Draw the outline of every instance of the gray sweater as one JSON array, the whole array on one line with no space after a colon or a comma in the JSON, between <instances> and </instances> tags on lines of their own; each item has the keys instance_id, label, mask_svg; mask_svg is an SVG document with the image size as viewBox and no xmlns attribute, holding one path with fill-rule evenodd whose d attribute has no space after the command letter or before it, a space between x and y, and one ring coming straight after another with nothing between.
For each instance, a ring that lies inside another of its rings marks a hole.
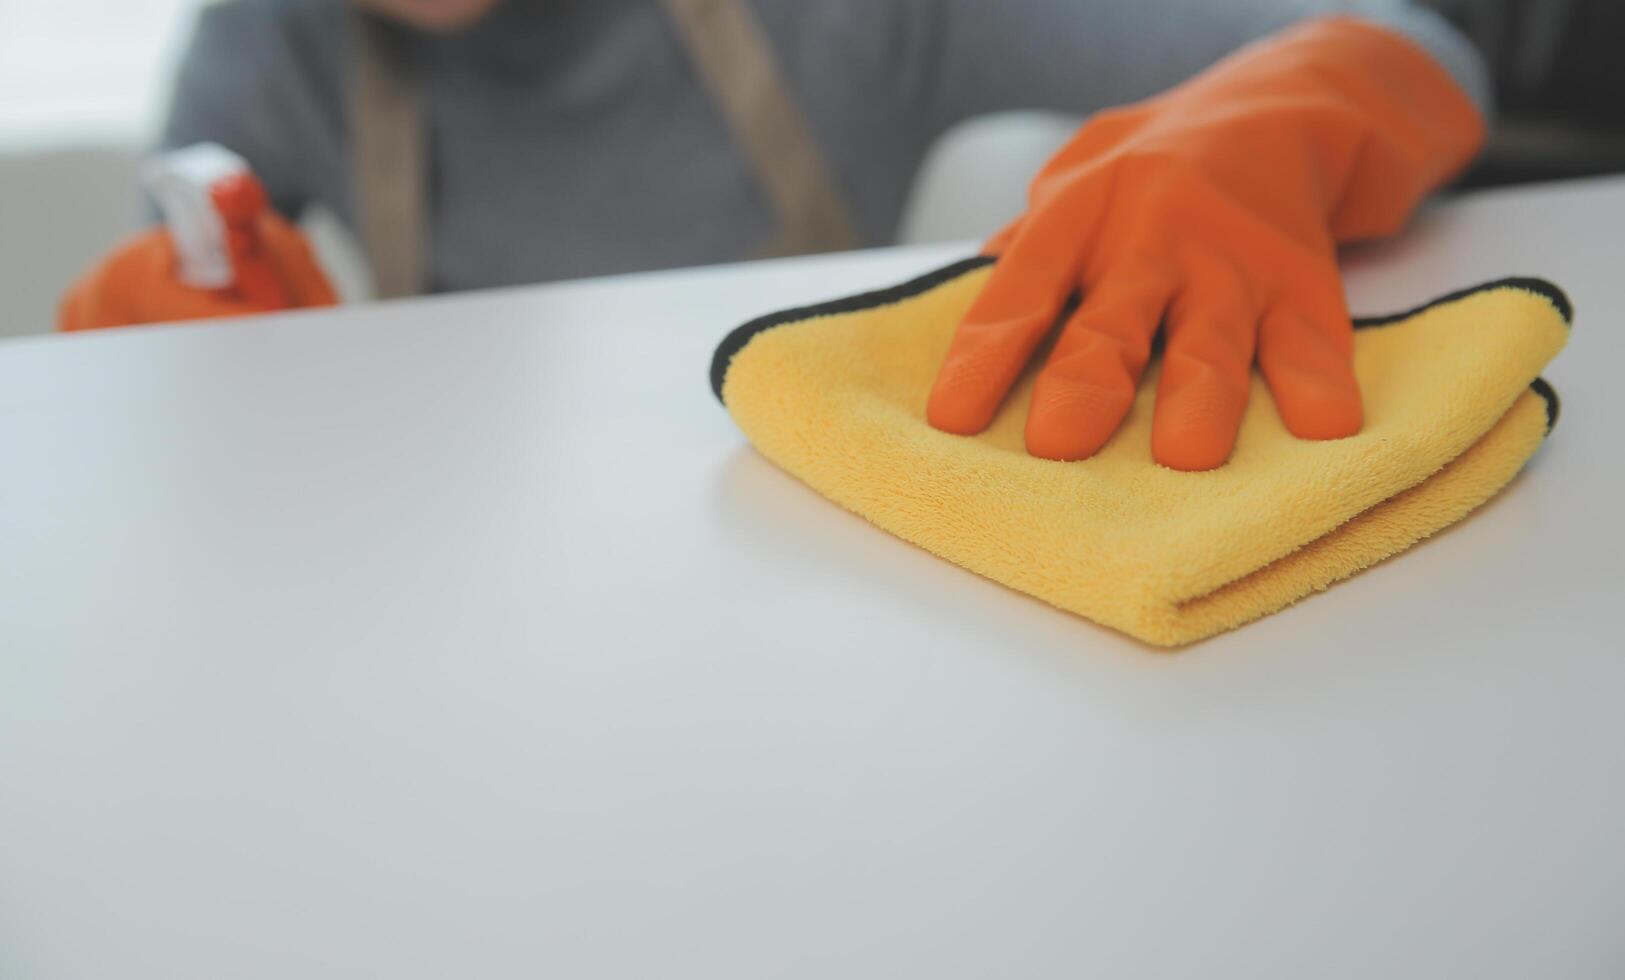
<instances>
[{"instance_id":1,"label":"gray sweater","mask_svg":"<svg viewBox=\"0 0 1625 980\"><path fill-rule=\"evenodd\" d=\"M430 145L429 284L438 291L734 260L749 255L774 236L774 213L655 0L509 0L484 21L461 34L411 36L409 51L422 74ZM1401 30L1431 52L1487 112L1488 86L1481 62L1466 41L1432 12L1397 0L753 0L791 85L867 244L890 242L911 180L929 144L951 124L978 114L1018 107L1084 113L1149 96L1199 71L1243 43L1315 13L1350 11ZM212 139L241 153L264 179L277 208L290 216L319 201L356 227L349 149L348 88L355 48L342 0L226 0L204 11L182 65L162 141L167 148Z\"/></svg>"}]
</instances>

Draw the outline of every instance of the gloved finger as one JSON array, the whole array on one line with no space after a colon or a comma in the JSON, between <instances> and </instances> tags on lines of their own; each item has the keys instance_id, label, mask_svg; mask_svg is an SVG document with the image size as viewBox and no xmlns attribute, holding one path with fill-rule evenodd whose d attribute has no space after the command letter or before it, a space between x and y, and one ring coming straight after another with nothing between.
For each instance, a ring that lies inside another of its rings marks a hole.
<instances>
[{"instance_id":1,"label":"gloved finger","mask_svg":"<svg viewBox=\"0 0 1625 980\"><path fill-rule=\"evenodd\" d=\"M97 273L93 272L70 287L59 303L57 318L57 329L63 332L96 329L120 325L117 318L99 299L96 279Z\"/></svg>"},{"instance_id":2,"label":"gloved finger","mask_svg":"<svg viewBox=\"0 0 1625 980\"><path fill-rule=\"evenodd\" d=\"M68 289L59 306L57 328L62 331L88 330L122 326L140 321L138 307L142 288L155 254L163 249L162 232L147 231L123 242Z\"/></svg>"},{"instance_id":3,"label":"gloved finger","mask_svg":"<svg viewBox=\"0 0 1625 980\"><path fill-rule=\"evenodd\" d=\"M1353 328L1335 268L1330 268L1322 274L1300 277L1293 293L1282 298L1265 316L1260 327L1258 362L1285 425L1297 437L1309 439L1335 439L1357 434L1363 423L1362 400L1353 367Z\"/></svg>"},{"instance_id":4,"label":"gloved finger","mask_svg":"<svg viewBox=\"0 0 1625 980\"><path fill-rule=\"evenodd\" d=\"M143 267L134 277L131 284L132 295L139 297L132 323L154 323L238 316L267 311L270 307L245 301L234 289L200 289L179 282L179 258L169 234L161 229L144 243L138 255Z\"/></svg>"},{"instance_id":5,"label":"gloved finger","mask_svg":"<svg viewBox=\"0 0 1625 980\"><path fill-rule=\"evenodd\" d=\"M261 243L293 305L297 307L325 306L337 304L337 296L304 235L288 222L275 213L268 210L261 215L257 228Z\"/></svg>"},{"instance_id":6,"label":"gloved finger","mask_svg":"<svg viewBox=\"0 0 1625 980\"><path fill-rule=\"evenodd\" d=\"M1107 181L1092 181L1079 185L1065 205L1043 210L1024 219L956 333L936 379L927 406L927 419L935 428L969 436L985 429L1038 344L1053 326L1067 298L1078 280L1080 260L1102 207Z\"/></svg>"},{"instance_id":7,"label":"gloved finger","mask_svg":"<svg viewBox=\"0 0 1625 980\"><path fill-rule=\"evenodd\" d=\"M1166 329L1166 343L1153 419L1152 452L1157 462L1174 469L1190 471L1211 469L1224 463L1232 450L1248 400L1258 314L1240 276L1216 261L1207 261L1188 267L1182 290L1170 308Z\"/></svg>"},{"instance_id":8,"label":"gloved finger","mask_svg":"<svg viewBox=\"0 0 1625 980\"><path fill-rule=\"evenodd\" d=\"M1078 460L1093 455L1115 432L1133 404L1138 384L1149 358L1150 346L1173 289L1164 276L1126 270L1103 276L1099 285L1085 292L1081 306L1067 321L1046 365L1036 378L1025 431L1026 447L1031 455L1060 460Z\"/></svg>"}]
</instances>

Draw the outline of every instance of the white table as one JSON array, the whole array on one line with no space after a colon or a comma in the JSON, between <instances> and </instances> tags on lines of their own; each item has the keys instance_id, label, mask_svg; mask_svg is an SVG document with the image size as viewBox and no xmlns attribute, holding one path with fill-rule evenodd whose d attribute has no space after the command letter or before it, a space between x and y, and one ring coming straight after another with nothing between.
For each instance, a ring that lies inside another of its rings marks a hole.
<instances>
[{"instance_id":1,"label":"white table","mask_svg":"<svg viewBox=\"0 0 1625 980\"><path fill-rule=\"evenodd\" d=\"M1430 214L1401 241L1350 257L1355 310L1394 311L1456 287L1512 273L1546 275L1569 289L1579 313L1572 345L1548 373L1565 400L1555 436L1509 490L1455 530L1285 613L1176 655L1164 655L951 567L835 508L754 455L706 388L707 357L721 333L752 314L905 279L964 250L923 248L596 281L240 322L0 343L0 976L22 978L295 977L1617 977L1625 973L1625 543L1625 264L1625 180L1485 194Z\"/></svg>"}]
</instances>

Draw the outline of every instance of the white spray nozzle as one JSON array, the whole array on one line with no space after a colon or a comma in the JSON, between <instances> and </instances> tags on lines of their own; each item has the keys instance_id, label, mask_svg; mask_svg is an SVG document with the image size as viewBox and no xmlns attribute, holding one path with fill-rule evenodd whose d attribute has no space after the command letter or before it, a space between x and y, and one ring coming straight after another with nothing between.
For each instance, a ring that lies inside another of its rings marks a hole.
<instances>
[{"instance_id":1,"label":"white spray nozzle","mask_svg":"<svg viewBox=\"0 0 1625 980\"><path fill-rule=\"evenodd\" d=\"M221 179L251 172L244 158L215 143L201 143L153 157L142 165L141 179L162 212L180 260L179 278L185 285L205 289L221 289L232 285L234 276L226 239L226 228L211 195L211 189Z\"/></svg>"}]
</instances>

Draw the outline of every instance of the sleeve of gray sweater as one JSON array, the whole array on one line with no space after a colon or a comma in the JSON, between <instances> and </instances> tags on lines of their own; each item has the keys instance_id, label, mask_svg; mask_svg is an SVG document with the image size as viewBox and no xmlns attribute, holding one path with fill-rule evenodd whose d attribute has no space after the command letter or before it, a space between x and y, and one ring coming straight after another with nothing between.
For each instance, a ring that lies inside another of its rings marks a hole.
<instances>
[{"instance_id":1,"label":"sleeve of gray sweater","mask_svg":"<svg viewBox=\"0 0 1625 980\"><path fill-rule=\"evenodd\" d=\"M934 121L940 126L988 112L1021 107L1083 113L1143 99L1194 75L1242 45L1309 17L1339 13L1357 16L1398 31L1426 49L1453 76L1488 119L1491 113L1491 91L1485 64L1470 43L1437 13L1406 0L922 0L921 13L937 30L937 76L931 90Z\"/></svg>"}]
</instances>

